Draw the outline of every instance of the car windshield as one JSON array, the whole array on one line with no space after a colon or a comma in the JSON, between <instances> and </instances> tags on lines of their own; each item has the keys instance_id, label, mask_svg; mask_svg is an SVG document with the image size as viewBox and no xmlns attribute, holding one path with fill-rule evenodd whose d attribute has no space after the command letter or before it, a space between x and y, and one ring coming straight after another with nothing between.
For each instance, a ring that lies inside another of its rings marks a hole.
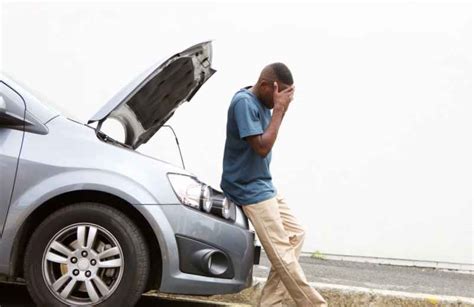
<instances>
[{"instance_id":1,"label":"car windshield","mask_svg":"<svg viewBox=\"0 0 474 307\"><path fill-rule=\"evenodd\" d=\"M44 95L40 92L24 83L20 81L17 80L20 78L15 78L15 77L9 74L2 74L4 75L15 82L15 83L19 85L34 98L39 101L40 101L42 105L46 108L56 111L67 117L72 119L76 119L76 117L68 112L68 111L61 106L52 102Z\"/></svg>"}]
</instances>

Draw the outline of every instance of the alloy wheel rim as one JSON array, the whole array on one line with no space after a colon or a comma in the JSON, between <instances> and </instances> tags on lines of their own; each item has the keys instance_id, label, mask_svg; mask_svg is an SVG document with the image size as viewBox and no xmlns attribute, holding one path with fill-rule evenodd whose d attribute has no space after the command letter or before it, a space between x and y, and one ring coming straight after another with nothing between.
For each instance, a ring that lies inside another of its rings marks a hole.
<instances>
[{"instance_id":1,"label":"alloy wheel rim","mask_svg":"<svg viewBox=\"0 0 474 307\"><path fill-rule=\"evenodd\" d=\"M122 278L124 267L124 262L122 249L116 238L108 231L99 225L88 223L78 223L64 228L54 235L48 244L43 254L42 263L43 278L51 293L59 300L68 305L84 305L99 304L109 297L116 289Z\"/></svg>"}]
</instances>

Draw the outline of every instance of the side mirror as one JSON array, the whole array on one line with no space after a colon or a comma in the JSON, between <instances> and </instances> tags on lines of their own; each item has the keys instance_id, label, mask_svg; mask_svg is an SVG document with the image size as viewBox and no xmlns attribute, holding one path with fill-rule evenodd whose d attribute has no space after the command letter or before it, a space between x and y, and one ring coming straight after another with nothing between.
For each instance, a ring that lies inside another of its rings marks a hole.
<instances>
[{"instance_id":1,"label":"side mirror","mask_svg":"<svg viewBox=\"0 0 474 307\"><path fill-rule=\"evenodd\" d=\"M27 112L26 111L24 102L20 96L16 97L12 95L12 97L5 95L1 92L2 89L0 88L0 129L4 128L8 129L19 130L25 132L30 132L40 134L48 134L48 128L44 125L35 117ZM18 101L14 101L17 97ZM1 87L1 81L0 84Z\"/></svg>"},{"instance_id":2,"label":"side mirror","mask_svg":"<svg viewBox=\"0 0 474 307\"><path fill-rule=\"evenodd\" d=\"M3 97L1 95L0 97L0 114L5 114L6 112L6 102L5 102Z\"/></svg>"},{"instance_id":3,"label":"side mirror","mask_svg":"<svg viewBox=\"0 0 474 307\"><path fill-rule=\"evenodd\" d=\"M3 97L3 96L0 95L0 127L6 127L14 129L23 129L24 125L24 119L11 113L7 110L7 106L6 102Z\"/></svg>"}]
</instances>

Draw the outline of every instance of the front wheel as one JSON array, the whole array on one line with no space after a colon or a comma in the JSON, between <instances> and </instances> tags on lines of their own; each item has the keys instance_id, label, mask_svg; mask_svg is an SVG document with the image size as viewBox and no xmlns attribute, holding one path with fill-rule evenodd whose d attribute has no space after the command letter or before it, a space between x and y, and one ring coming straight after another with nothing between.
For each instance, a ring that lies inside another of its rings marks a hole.
<instances>
[{"instance_id":1,"label":"front wheel","mask_svg":"<svg viewBox=\"0 0 474 307\"><path fill-rule=\"evenodd\" d=\"M150 264L148 249L142 234L135 224L121 212L115 209L104 205L92 203L79 203L58 210L42 222L33 234L27 246L24 264L25 277L28 289L32 297L39 306L89 306L93 305L106 306L133 306L139 299L146 286Z\"/></svg>"}]
</instances>

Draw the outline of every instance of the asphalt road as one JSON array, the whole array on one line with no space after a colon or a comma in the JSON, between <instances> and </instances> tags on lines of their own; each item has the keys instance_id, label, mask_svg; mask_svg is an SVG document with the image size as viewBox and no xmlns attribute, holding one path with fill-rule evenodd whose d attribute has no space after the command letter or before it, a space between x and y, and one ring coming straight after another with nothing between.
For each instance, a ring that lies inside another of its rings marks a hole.
<instances>
[{"instance_id":1,"label":"asphalt road","mask_svg":"<svg viewBox=\"0 0 474 307\"><path fill-rule=\"evenodd\" d=\"M458 273L449 271L432 269L367 263L315 259L308 257L301 257L300 262L309 281L318 283L334 284L387 290L391 290L415 293L469 297L474 297L474 274ZM0 307L24 307L35 306L24 285L0 283ZM140 307L151 306L218 306L214 304L186 301L177 301L164 298L148 296L143 296L136 306ZM270 265L263 251L260 264L254 268L254 277L267 277Z\"/></svg>"},{"instance_id":2,"label":"asphalt road","mask_svg":"<svg viewBox=\"0 0 474 307\"><path fill-rule=\"evenodd\" d=\"M34 307L36 306L32 300L26 288L26 286L18 284L12 284L0 282L0 307ZM201 303L186 301L181 301L169 300L157 297L147 296L142 296L142 297L136 306L139 307L155 307L160 306L183 307L195 307L214 306L218 305Z\"/></svg>"},{"instance_id":3,"label":"asphalt road","mask_svg":"<svg viewBox=\"0 0 474 307\"><path fill-rule=\"evenodd\" d=\"M312 282L380 289L417 293L470 297L474 297L474 274L461 273L427 268L423 268L355 262L345 261L325 260L321 260L308 257L301 257L300 262L308 280ZM262 251L260 266L255 267L254 272L254 276L261 277L267 277L270 265L268 260Z\"/></svg>"}]
</instances>

